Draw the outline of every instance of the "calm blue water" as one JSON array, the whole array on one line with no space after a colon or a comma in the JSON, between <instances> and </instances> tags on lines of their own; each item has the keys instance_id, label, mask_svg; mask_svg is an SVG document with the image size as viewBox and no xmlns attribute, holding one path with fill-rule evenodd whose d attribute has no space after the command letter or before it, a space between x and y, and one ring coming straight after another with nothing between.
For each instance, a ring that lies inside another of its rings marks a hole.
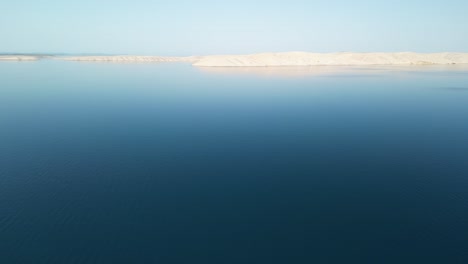
<instances>
[{"instance_id":1,"label":"calm blue water","mask_svg":"<svg viewBox=\"0 0 468 264\"><path fill-rule=\"evenodd\" d=\"M374 68L199 69L183 64L111 64L40 61L38 62L0 62L0 263L350 263L468 263L468 67Z\"/></svg>"}]
</instances>

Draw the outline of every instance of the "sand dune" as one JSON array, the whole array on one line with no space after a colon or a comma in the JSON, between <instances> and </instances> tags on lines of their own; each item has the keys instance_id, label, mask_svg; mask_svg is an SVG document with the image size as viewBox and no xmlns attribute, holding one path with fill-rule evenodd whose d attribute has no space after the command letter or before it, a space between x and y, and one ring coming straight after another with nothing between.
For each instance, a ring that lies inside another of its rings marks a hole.
<instances>
[{"instance_id":1,"label":"sand dune","mask_svg":"<svg viewBox=\"0 0 468 264\"><path fill-rule=\"evenodd\" d=\"M267 53L247 55L204 56L197 60L193 65L207 67L247 67L270 66L306 66L329 65L414 65L447 64L463 64L468 63L468 53L437 53L427 54L406 52L400 53L352 53L348 52L338 53L316 53L294 52L288 52L286 53Z\"/></svg>"},{"instance_id":2,"label":"sand dune","mask_svg":"<svg viewBox=\"0 0 468 264\"><path fill-rule=\"evenodd\" d=\"M39 57L37 56L18 55L17 55L0 55L0 61L34 61L39 59Z\"/></svg>"}]
</instances>

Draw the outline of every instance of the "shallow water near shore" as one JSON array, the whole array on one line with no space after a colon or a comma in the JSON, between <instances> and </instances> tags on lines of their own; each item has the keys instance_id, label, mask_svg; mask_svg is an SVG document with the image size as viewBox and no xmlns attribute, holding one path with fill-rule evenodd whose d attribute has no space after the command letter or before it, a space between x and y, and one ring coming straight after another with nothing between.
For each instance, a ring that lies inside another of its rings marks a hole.
<instances>
[{"instance_id":1,"label":"shallow water near shore","mask_svg":"<svg viewBox=\"0 0 468 264\"><path fill-rule=\"evenodd\" d=\"M90 63L45 60L34 62L0 62L0 263L468 263L468 66L362 67L198 68L182 63L144 64Z\"/></svg>"}]
</instances>

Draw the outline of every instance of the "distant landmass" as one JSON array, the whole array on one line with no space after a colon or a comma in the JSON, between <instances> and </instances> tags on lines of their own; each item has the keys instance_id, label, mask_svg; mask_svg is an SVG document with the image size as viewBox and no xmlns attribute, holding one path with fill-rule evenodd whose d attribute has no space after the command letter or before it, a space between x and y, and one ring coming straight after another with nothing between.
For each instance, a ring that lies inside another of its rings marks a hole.
<instances>
[{"instance_id":1,"label":"distant landmass","mask_svg":"<svg viewBox=\"0 0 468 264\"><path fill-rule=\"evenodd\" d=\"M146 56L108 55L85 55L41 54L6 54L0 55L0 60L21 61L32 61L42 59L54 59L72 61L113 62L186 62L198 67L256 67L291 66L350 65L429 65L456 64L468 64L468 53L455 53L451 52L437 53L419 53L409 52L387 53L359 53L349 52L327 53L289 52L281 53L266 53L247 55L221 55L178 57Z\"/></svg>"}]
</instances>

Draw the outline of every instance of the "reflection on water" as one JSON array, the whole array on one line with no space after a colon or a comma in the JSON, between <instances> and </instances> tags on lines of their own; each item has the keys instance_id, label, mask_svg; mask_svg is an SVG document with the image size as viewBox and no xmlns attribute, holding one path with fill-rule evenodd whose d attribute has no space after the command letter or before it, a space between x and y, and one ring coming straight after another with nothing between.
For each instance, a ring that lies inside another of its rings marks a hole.
<instances>
[{"instance_id":1,"label":"reflection on water","mask_svg":"<svg viewBox=\"0 0 468 264\"><path fill-rule=\"evenodd\" d=\"M378 66L314 66L264 67L197 67L198 70L203 73L229 75L252 75L268 77L290 77L313 76L334 76L338 75L347 76L367 76L383 74L392 72L401 74L405 73L426 72L433 72L438 73L447 71L464 73L468 72L468 65L434 65L390 66Z\"/></svg>"}]
</instances>

